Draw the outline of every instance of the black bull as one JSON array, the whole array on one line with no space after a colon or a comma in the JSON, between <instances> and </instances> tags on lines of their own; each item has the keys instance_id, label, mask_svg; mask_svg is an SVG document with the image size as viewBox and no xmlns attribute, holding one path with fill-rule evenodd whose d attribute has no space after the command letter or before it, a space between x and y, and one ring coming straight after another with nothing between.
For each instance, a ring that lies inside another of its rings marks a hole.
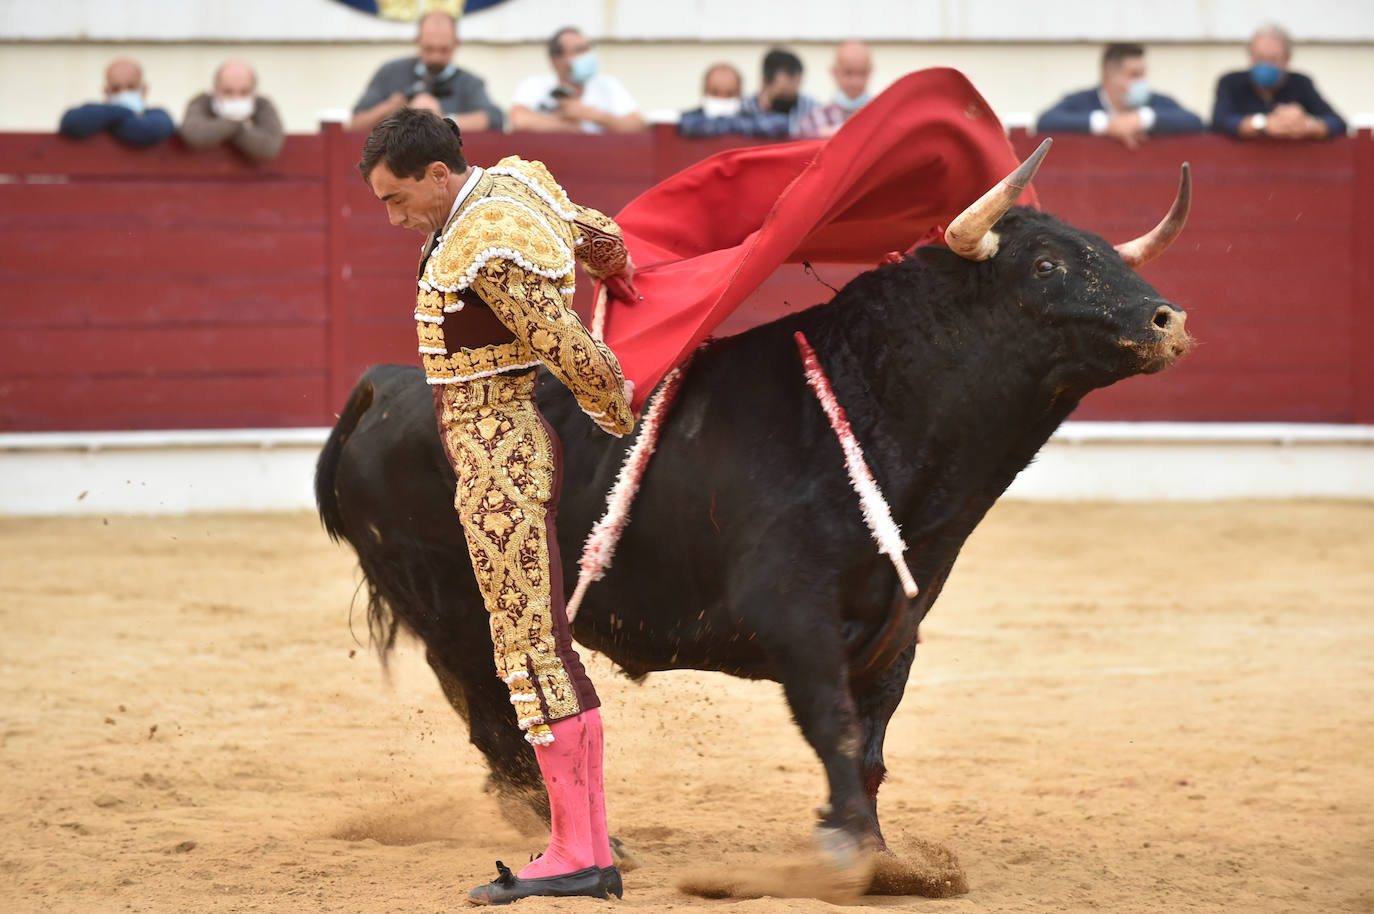
<instances>
[{"instance_id":1,"label":"black bull","mask_svg":"<svg viewBox=\"0 0 1374 914\"><path fill-rule=\"evenodd\" d=\"M831 302L711 345L696 356L673 407L609 574L591 588L572 629L579 642L604 653L634 677L677 667L780 682L795 719L825 767L831 797L821 811L824 834L882 845L875 799L884 776L883 741L915 657L918 627L937 599L965 540L1007 486L1087 393L1134 374L1161 371L1188 349L1183 313L1161 297L1106 240L1033 210L1014 208L996 221L997 255L975 262L934 246L856 277ZM533 754L516 728L505 686L495 676L487 622L452 503L456 481L439 443L430 391L416 368L385 366L370 369L358 383L320 458L316 482L319 510L328 533L352 543L368 581L370 625L384 650L401 624L424 640L429 663L489 764L495 790L537 804L543 795ZM558 526L567 591L574 587L582 541L600 514L629 442L606 437L585 417L566 390L544 374L538 404L562 439L566 463ZM804 378L793 336L803 330L820 357L903 534L919 596L909 600L865 525L836 438Z\"/></svg>"}]
</instances>

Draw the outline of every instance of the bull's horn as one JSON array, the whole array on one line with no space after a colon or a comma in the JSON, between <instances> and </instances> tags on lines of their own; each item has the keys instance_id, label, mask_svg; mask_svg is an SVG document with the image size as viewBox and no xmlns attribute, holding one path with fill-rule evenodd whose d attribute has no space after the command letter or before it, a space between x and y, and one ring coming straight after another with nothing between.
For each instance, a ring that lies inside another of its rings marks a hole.
<instances>
[{"instance_id":1,"label":"bull's horn","mask_svg":"<svg viewBox=\"0 0 1374 914\"><path fill-rule=\"evenodd\" d=\"M1189 213L1191 202L1191 181L1189 164L1185 162L1182 166L1179 186L1176 198L1168 214L1156 227L1146 234L1126 243L1116 245L1115 249L1130 267L1137 268L1162 254L1182 231Z\"/></svg>"},{"instance_id":2,"label":"bull's horn","mask_svg":"<svg viewBox=\"0 0 1374 914\"><path fill-rule=\"evenodd\" d=\"M947 228L944 235L946 243L950 249L964 258L976 261L986 261L997 253L999 242L998 234L990 230L1011 207L1034 176L1053 141L1048 137L1022 164L958 216Z\"/></svg>"}]
</instances>

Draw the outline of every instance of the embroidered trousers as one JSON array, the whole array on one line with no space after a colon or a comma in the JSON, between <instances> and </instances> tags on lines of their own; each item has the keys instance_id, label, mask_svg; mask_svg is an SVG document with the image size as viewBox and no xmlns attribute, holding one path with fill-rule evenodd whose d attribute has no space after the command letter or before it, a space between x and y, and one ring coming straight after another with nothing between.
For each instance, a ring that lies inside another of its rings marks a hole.
<instances>
[{"instance_id":1,"label":"embroidered trousers","mask_svg":"<svg viewBox=\"0 0 1374 914\"><path fill-rule=\"evenodd\" d=\"M561 446L555 433L541 415L534 400L535 372L527 371L438 386L436 406L444 446L457 478L455 505L465 536L476 579L488 612L497 673L509 687L518 723L531 743L546 744L553 739L548 724L599 706L599 700L572 643L564 606L562 567L554 528L561 481Z\"/></svg>"}]
</instances>

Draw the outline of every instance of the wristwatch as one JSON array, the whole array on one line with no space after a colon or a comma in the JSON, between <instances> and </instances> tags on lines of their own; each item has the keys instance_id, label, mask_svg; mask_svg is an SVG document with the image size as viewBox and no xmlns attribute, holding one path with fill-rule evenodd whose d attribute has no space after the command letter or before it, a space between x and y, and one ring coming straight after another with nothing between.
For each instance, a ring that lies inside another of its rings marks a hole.
<instances>
[{"instance_id":1,"label":"wristwatch","mask_svg":"<svg viewBox=\"0 0 1374 914\"><path fill-rule=\"evenodd\" d=\"M1263 113L1256 113L1250 117L1250 124L1256 133L1263 133L1267 125L1267 115Z\"/></svg>"}]
</instances>

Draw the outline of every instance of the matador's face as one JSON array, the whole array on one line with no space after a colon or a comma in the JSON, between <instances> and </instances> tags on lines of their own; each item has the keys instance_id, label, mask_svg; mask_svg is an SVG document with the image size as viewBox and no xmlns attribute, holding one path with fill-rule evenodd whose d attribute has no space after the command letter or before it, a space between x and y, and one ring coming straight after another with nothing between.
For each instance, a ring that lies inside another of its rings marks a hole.
<instances>
[{"instance_id":1,"label":"matador's face","mask_svg":"<svg viewBox=\"0 0 1374 914\"><path fill-rule=\"evenodd\" d=\"M447 220L454 196L449 185L450 170L443 162L433 162L419 178L400 177L394 174L382 160L369 173L368 182L374 193L386 206L390 223L426 234L440 230Z\"/></svg>"}]
</instances>

